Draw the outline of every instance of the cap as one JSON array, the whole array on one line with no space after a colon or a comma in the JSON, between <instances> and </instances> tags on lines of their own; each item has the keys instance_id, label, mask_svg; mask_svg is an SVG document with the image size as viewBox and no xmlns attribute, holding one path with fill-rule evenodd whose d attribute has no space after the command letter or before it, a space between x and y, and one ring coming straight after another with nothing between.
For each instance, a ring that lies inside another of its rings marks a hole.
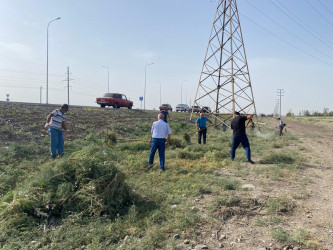
<instances>
[{"instance_id":1,"label":"cap","mask_svg":"<svg viewBox=\"0 0 333 250\"><path fill-rule=\"evenodd\" d=\"M233 113L236 115L240 115L240 113L236 111Z\"/></svg>"},{"instance_id":2,"label":"cap","mask_svg":"<svg viewBox=\"0 0 333 250\"><path fill-rule=\"evenodd\" d=\"M68 104L64 104L60 107L63 109L68 109L69 108Z\"/></svg>"}]
</instances>

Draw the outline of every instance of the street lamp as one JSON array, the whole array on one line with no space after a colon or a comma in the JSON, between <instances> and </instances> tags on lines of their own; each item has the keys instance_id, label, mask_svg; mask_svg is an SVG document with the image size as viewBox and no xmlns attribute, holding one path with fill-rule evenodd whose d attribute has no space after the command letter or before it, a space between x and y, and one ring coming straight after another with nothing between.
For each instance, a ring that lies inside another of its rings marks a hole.
<instances>
[{"instance_id":1,"label":"street lamp","mask_svg":"<svg viewBox=\"0 0 333 250\"><path fill-rule=\"evenodd\" d=\"M145 98L146 92L146 71L147 67L154 64L155 63L150 63L146 65L145 68L145 78L144 93L144 111L145 109L145 104L146 96Z\"/></svg>"},{"instance_id":2,"label":"street lamp","mask_svg":"<svg viewBox=\"0 0 333 250\"><path fill-rule=\"evenodd\" d=\"M160 107L161 105L161 82L160 81L156 81L160 84Z\"/></svg>"},{"instance_id":3,"label":"street lamp","mask_svg":"<svg viewBox=\"0 0 333 250\"><path fill-rule=\"evenodd\" d=\"M48 104L48 39L49 27L50 23L54 21L59 20L62 18L60 17L57 18L50 21L49 22L47 26L47 76L46 91L46 104Z\"/></svg>"},{"instance_id":4,"label":"street lamp","mask_svg":"<svg viewBox=\"0 0 333 250\"><path fill-rule=\"evenodd\" d=\"M103 68L107 68L108 72L108 94L109 92L109 67L107 66L102 66Z\"/></svg>"}]
</instances>

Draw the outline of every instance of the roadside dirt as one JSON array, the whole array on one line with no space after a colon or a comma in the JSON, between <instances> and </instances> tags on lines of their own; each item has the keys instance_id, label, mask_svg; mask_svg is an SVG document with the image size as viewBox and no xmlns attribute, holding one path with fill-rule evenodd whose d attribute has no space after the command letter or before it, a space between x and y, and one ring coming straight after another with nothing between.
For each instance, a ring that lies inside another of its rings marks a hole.
<instances>
[{"instance_id":1,"label":"roadside dirt","mask_svg":"<svg viewBox=\"0 0 333 250\"><path fill-rule=\"evenodd\" d=\"M247 174L238 177L240 181L253 187L242 194L251 201L244 206L222 209L215 214L218 220L202 226L201 230L196 233L196 243L204 244L210 249L254 249L258 250L271 249L333 249L333 176L332 172L333 166L333 124L307 123L291 119L283 120L287 125L287 134L293 135L300 140L297 146L290 146L290 150L297 150L304 159L303 169L294 176L290 176L285 183L272 180L258 180L258 175L251 174L255 166L247 164L241 166L249 170ZM291 213L279 214L284 218L281 227L292 234L296 232L309 232L309 237L305 236L308 246L295 244L291 245L284 245L273 239L271 235L272 225L258 225L258 221L267 219L269 215L260 204L266 200L275 197L292 197L292 201L295 205L295 210ZM212 195L204 195L196 200L196 208L201 215L210 214L209 205L217 198ZM269 127L273 128L278 125L277 119L267 118L262 121ZM224 170L219 174L235 178L236 171L230 170ZM181 249L187 249L184 245ZM278 138L278 133L274 134Z\"/></svg>"},{"instance_id":2,"label":"roadside dirt","mask_svg":"<svg viewBox=\"0 0 333 250\"><path fill-rule=\"evenodd\" d=\"M292 119L286 120L288 133L295 134L301 141L304 147L308 149L304 154L305 160L305 169L303 173L303 176L310 179L310 183L305 187L309 197L302 203L303 213L296 214L292 219L295 223L310 231L313 236L327 249L333 249L333 194L333 175L332 171L333 167L333 124L328 125L326 124L317 124L298 122Z\"/></svg>"}]
</instances>

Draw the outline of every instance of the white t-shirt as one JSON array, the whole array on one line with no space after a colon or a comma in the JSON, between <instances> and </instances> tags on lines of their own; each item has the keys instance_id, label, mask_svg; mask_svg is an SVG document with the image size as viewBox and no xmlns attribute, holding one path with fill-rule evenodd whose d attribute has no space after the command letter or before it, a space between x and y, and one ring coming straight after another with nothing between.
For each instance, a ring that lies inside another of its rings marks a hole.
<instances>
[{"instance_id":1,"label":"white t-shirt","mask_svg":"<svg viewBox=\"0 0 333 250\"><path fill-rule=\"evenodd\" d=\"M65 117L63 113L59 110L57 110L59 109L55 110L51 113L55 116L51 117L50 126L50 127L55 129L62 130L62 122L65 121Z\"/></svg>"},{"instance_id":2,"label":"white t-shirt","mask_svg":"<svg viewBox=\"0 0 333 250\"><path fill-rule=\"evenodd\" d=\"M171 134L171 130L168 123L164 122L163 120L159 120L159 121L154 122L152 126L151 132L152 134L152 138L156 138L165 139L167 135Z\"/></svg>"}]
</instances>

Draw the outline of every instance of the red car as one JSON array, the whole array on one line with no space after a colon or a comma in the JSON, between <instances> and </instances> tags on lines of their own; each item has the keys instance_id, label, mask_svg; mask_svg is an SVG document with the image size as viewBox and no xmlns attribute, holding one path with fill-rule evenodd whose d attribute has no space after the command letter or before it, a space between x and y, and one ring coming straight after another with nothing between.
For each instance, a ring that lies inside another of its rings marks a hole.
<instances>
[{"instance_id":1,"label":"red car","mask_svg":"<svg viewBox=\"0 0 333 250\"><path fill-rule=\"evenodd\" d=\"M113 106L113 108L127 107L128 109L132 109L133 105L133 102L127 99L127 98L124 94L114 93L107 93L102 97L97 97L96 100L97 104L98 104L102 107L100 108L105 108L105 106Z\"/></svg>"},{"instance_id":2,"label":"red car","mask_svg":"<svg viewBox=\"0 0 333 250\"><path fill-rule=\"evenodd\" d=\"M162 104L159 108L160 111L167 109L167 111L172 111L172 108L170 104Z\"/></svg>"}]
</instances>

